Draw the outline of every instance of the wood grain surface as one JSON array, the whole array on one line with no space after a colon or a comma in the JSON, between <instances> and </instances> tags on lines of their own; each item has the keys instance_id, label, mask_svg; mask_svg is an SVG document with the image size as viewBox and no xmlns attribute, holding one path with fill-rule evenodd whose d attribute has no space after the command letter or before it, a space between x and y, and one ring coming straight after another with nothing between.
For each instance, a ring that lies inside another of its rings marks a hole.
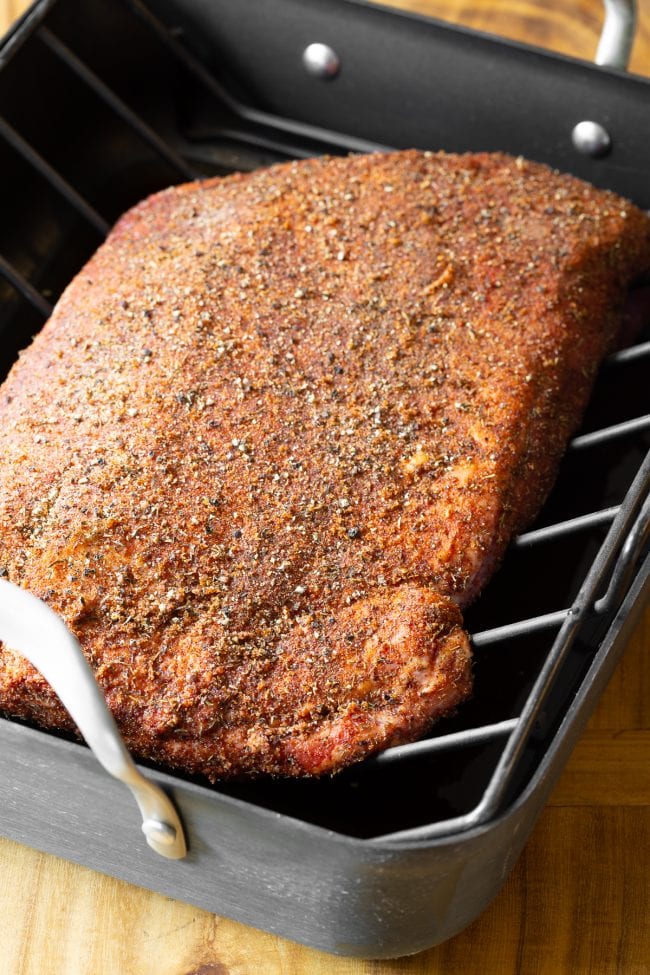
<instances>
[{"instance_id":1,"label":"wood grain surface","mask_svg":"<svg viewBox=\"0 0 650 975\"><path fill-rule=\"evenodd\" d=\"M489 909L466 931L443 945L413 957L389 962L367 962L324 955L1 839L0 844L0 975L280 975L564 975L650 975L650 616L648 612L636 630L623 658L509 880ZM594 56L601 21L601 0L396 0L394 5L587 58ZM650 74L650 0L639 0L640 23L631 66L638 74ZM22 0L0 0L0 33L26 7Z\"/></svg>"}]
</instances>

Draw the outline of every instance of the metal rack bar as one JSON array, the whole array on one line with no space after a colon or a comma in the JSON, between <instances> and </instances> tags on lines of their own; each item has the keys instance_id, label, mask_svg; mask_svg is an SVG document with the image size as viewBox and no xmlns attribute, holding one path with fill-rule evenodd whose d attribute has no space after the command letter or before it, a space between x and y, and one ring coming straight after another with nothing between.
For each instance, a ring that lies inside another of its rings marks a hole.
<instances>
[{"instance_id":1,"label":"metal rack bar","mask_svg":"<svg viewBox=\"0 0 650 975\"><path fill-rule=\"evenodd\" d=\"M620 509L620 505L607 508L523 533L516 537L512 543L513 547L519 549L529 548L538 543L569 535L575 532L611 523Z\"/></svg>"},{"instance_id":2,"label":"metal rack bar","mask_svg":"<svg viewBox=\"0 0 650 975\"><path fill-rule=\"evenodd\" d=\"M604 596L595 602L595 609L599 614L614 611L622 599L628 587L633 574L635 564L641 555L650 535L650 495L645 501L638 519L628 534L623 546L621 554L611 578L607 591Z\"/></svg>"},{"instance_id":3,"label":"metal rack bar","mask_svg":"<svg viewBox=\"0 0 650 975\"><path fill-rule=\"evenodd\" d=\"M611 367L637 360L646 356L650 355L650 341L646 341L619 351L609 356L604 363L604 367Z\"/></svg>"},{"instance_id":4,"label":"metal rack bar","mask_svg":"<svg viewBox=\"0 0 650 975\"><path fill-rule=\"evenodd\" d=\"M512 732L517 725L519 718L511 718L503 721L466 730L389 748L372 758L367 760L366 766L384 765L408 758L418 757L444 751L467 747L508 735Z\"/></svg>"},{"instance_id":5,"label":"metal rack bar","mask_svg":"<svg viewBox=\"0 0 650 975\"><path fill-rule=\"evenodd\" d=\"M570 613L569 608L549 613L482 631L472 635L472 642L477 648L517 637L531 634L542 630L549 629L561 625Z\"/></svg>"},{"instance_id":6,"label":"metal rack bar","mask_svg":"<svg viewBox=\"0 0 650 975\"><path fill-rule=\"evenodd\" d=\"M0 136L34 168L62 196L103 236L107 234L110 228L108 223L10 124L4 118L0 117Z\"/></svg>"},{"instance_id":7,"label":"metal rack bar","mask_svg":"<svg viewBox=\"0 0 650 975\"><path fill-rule=\"evenodd\" d=\"M45 318L49 317L53 308L33 286L33 285L20 275L6 259L0 255L0 275L18 292Z\"/></svg>"},{"instance_id":8,"label":"metal rack bar","mask_svg":"<svg viewBox=\"0 0 650 975\"><path fill-rule=\"evenodd\" d=\"M272 152L287 160L296 159L305 159L313 156L313 152L294 142L290 143L285 139L281 141L277 138L273 139L265 134L225 127L221 127L217 130L204 136L213 144L216 139L232 141L236 144L249 146L253 148ZM194 142L190 146L194 148Z\"/></svg>"},{"instance_id":9,"label":"metal rack bar","mask_svg":"<svg viewBox=\"0 0 650 975\"><path fill-rule=\"evenodd\" d=\"M569 449L574 450L586 448L650 429L650 414L645 415L604 428L575 437L569 444Z\"/></svg>"},{"instance_id":10,"label":"metal rack bar","mask_svg":"<svg viewBox=\"0 0 650 975\"><path fill-rule=\"evenodd\" d=\"M131 109L90 69L62 42L47 27L41 26L35 35L65 64L147 144L185 179L194 180L199 176L177 152L173 149Z\"/></svg>"}]
</instances>

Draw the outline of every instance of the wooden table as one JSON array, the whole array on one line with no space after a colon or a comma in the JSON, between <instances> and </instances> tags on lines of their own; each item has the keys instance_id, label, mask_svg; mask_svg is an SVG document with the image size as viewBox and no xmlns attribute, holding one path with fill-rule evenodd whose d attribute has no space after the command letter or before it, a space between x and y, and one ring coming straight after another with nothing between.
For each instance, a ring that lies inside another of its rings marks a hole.
<instances>
[{"instance_id":1,"label":"wooden table","mask_svg":"<svg viewBox=\"0 0 650 975\"><path fill-rule=\"evenodd\" d=\"M647 612L514 871L492 906L467 930L444 945L405 960L372 962L333 958L0 839L0 973L15 975L338 975L561 975L645 975L650 969L650 616ZM600 0L398 0L397 5L589 58L595 50L601 18ZM641 23L633 54L632 69L650 75L650 0L639 0ZM25 8L24 0L0 0L0 31Z\"/></svg>"}]
</instances>

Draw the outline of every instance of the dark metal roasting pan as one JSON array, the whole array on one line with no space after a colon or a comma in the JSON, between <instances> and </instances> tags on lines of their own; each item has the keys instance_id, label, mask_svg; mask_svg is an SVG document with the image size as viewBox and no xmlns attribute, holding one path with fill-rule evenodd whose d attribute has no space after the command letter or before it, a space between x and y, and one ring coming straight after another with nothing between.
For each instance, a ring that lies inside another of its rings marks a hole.
<instances>
[{"instance_id":1,"label":"dark metal roasting pan","mask_svg":"<svg viewBox=\"0 0 650 975\"><path fill-rule=\"evenodd\" d=\"M650 331L605 363L581 431L570 444L556 487L534 527L514 541L502 568L466 617L475 650L475 697L423 742L390 750L324 781L260 781L214 787L153 768L141 768L149 783L162 788L180 814L189 852L175 860L156 855L140 832L137 810L124 786L106 774L86 745L15 721L0 719L0 832L15 840L328 952L378 958L415 952L448 938L473 920L501 888L619 656L647 597L650 458L647 375ZM597 66L352 0L38 0L0 46L0 376L42 324L52 304L122 211L148 193L188 178L254 168L288 158L395 146L453 150L503 150L555 165L650 207L650 81L624 73L630 24L610 19Z\"/></svg>"}]
</instances>

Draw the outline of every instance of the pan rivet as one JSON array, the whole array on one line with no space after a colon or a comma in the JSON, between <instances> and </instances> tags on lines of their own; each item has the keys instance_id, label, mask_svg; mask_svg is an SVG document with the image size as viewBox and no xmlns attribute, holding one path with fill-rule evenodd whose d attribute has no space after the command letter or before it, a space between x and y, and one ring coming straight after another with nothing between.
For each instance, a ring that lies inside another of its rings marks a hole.
<instances>
[{"instance_id":1,"label":"pan rivet","mask_svg":"<svg viewBox=\"0 0 650 975\"><path fill-rule=\"evenodd\" d=\"M338 74L341 66L339 57L331 47L322 43L312 43L305 48L302 57L303 66L311 75L325 80L335 78Z\"/></svg>"},{"instance_id":2,"label":"pan rivet","mask_svg":"<svg viewBox=\"0 0 650 975\"><path fill-rule=\"evenodd\" d=\"M146 818L142 824L142 831L145 835L166 846L173 844L175 842L177 834L175 828L166 822L150 818Z\"/></svg>"},{"instance_id":3,"label":"pan rivet","mask_svg":"<svg viewBox=\"0 0 650 975\"><path fill-rule=\"evenodd\" d=\"M611 139L605 128L596 122L586 120L578 123L574 128L572 134L572 141L575 148L583 154L596 158L607 154L611 147Z\"/></svg>"}]
</instances>

